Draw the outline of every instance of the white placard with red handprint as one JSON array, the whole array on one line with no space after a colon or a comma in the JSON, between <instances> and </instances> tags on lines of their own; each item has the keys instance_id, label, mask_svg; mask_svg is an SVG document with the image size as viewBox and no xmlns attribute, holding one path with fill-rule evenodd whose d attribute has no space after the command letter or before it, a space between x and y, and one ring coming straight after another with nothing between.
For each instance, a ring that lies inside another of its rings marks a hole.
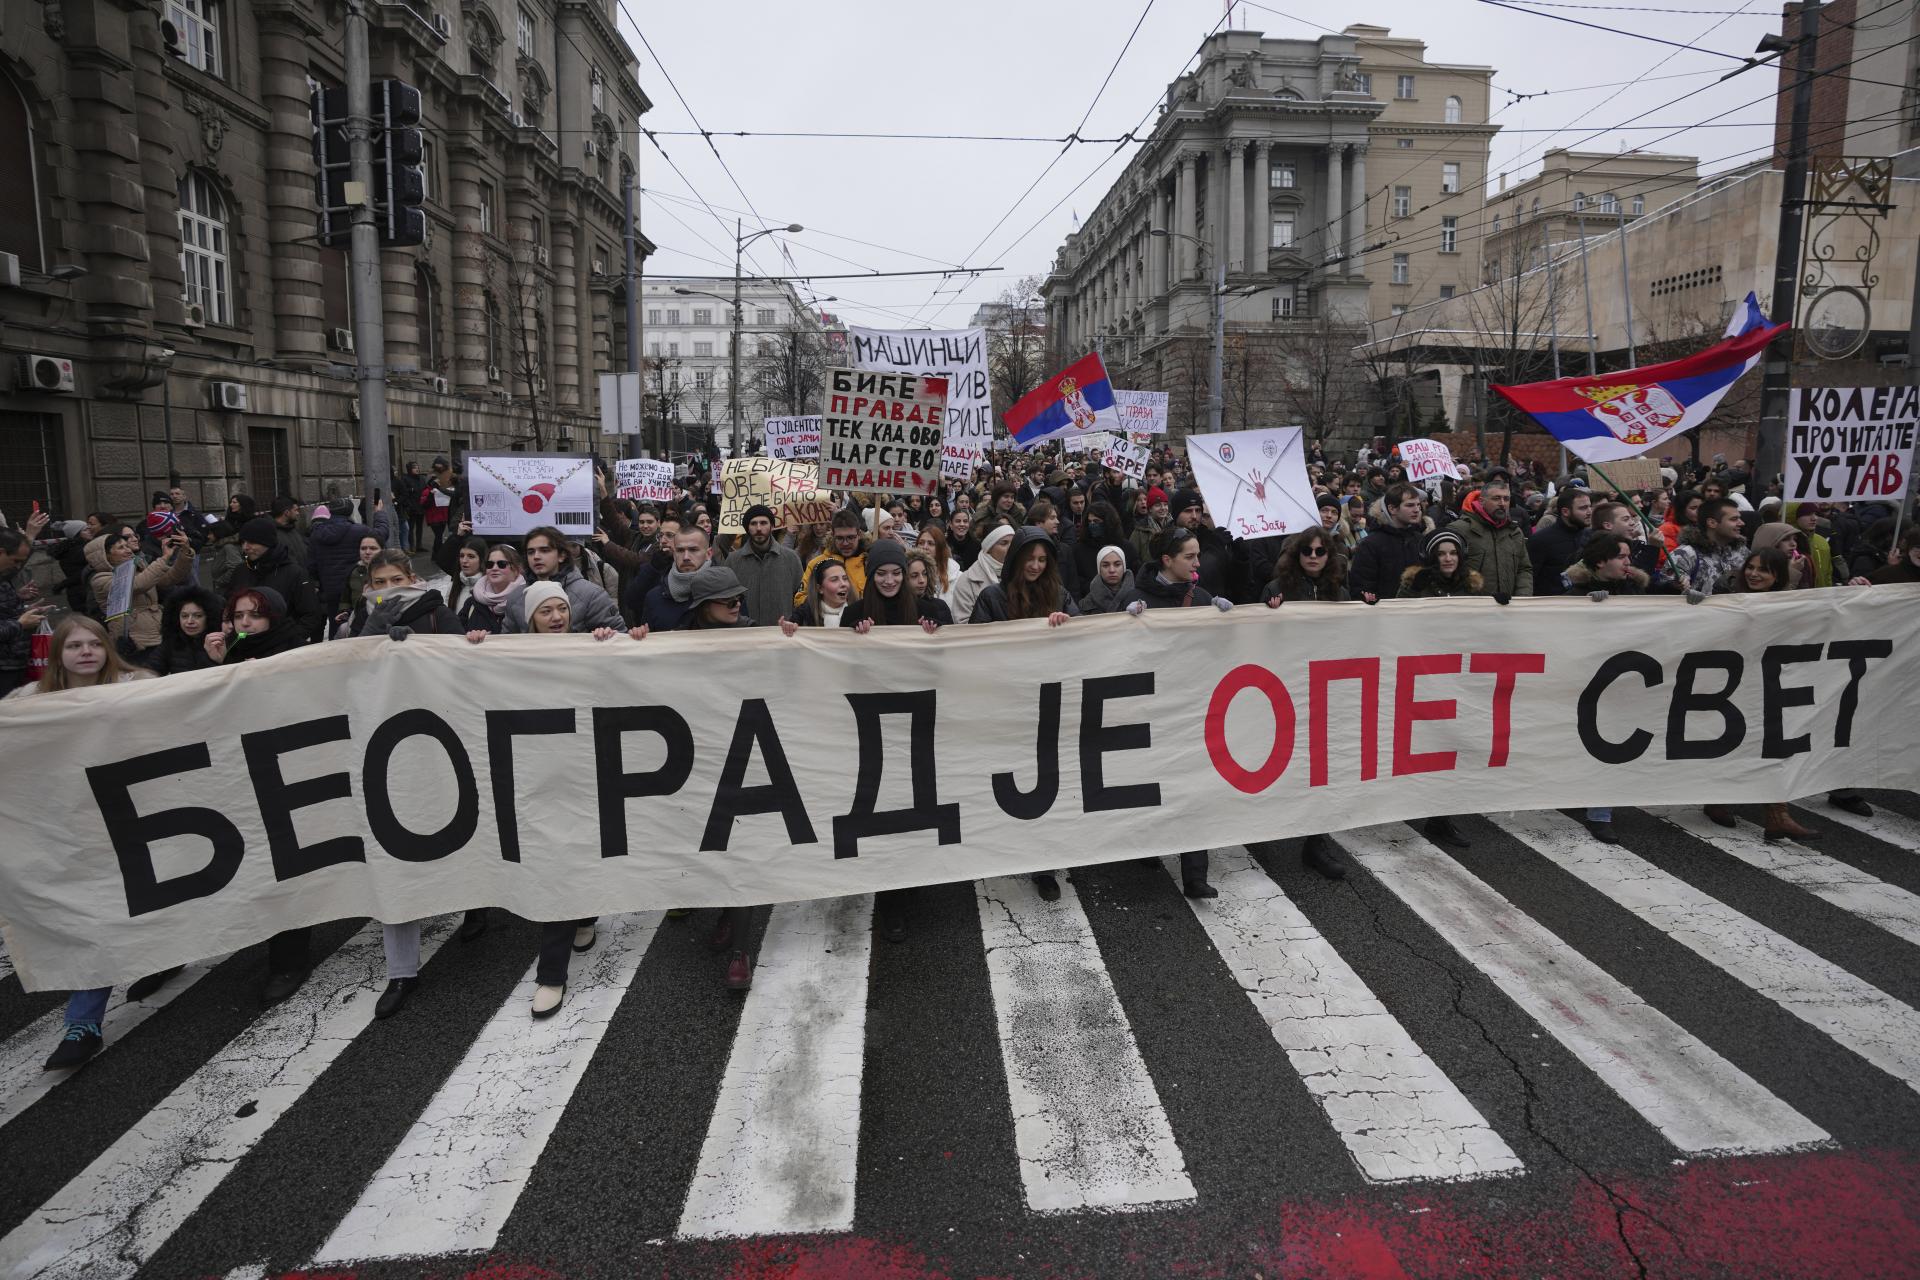
<instances>
[{"instance_id":1,"label":"white placard with red handprint","mask_svg":"<svg viewBox=\"0 0 1920 1280\"><path fill-rule=\"evenodd\" d=\"M1186 437L1189 461L1214 523L1238 539L1288 535L1319 524L1317 505L1306 473L1301 428L1289 427Z\"/></svg>"}]
</instances>

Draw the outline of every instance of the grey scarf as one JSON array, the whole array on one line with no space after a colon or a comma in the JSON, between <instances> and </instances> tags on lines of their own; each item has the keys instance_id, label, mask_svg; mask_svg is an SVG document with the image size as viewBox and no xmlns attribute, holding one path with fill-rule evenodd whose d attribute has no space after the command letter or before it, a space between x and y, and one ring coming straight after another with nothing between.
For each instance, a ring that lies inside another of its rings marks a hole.
<instances>
[{"instance_id":1,"label":"grey scarf","mask_svg":"<svg viewBox=\"0 0 1920 1280\"><path fill-rule=\"evenodd\" d=\"M675 568L670 571L667 584L671 598L678 603L688 603L690 599L694 580L697 573L684 573Z\"/></svg>"}]
</instances>

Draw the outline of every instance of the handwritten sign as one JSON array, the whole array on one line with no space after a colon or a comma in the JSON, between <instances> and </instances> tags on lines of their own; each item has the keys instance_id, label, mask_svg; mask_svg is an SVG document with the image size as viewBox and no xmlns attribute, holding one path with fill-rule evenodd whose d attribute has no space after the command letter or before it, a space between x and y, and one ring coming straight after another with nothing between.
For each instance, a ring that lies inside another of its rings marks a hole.
<instances>
[{"instance_id":1,"label":"handwritten sign","mask_svg":"<svg viewBox=\"0 0 1920 1280\"><path fill-rule=\"evenodd\" d=\"M1408 481L1416 484L1435 479L1453 478L1456 474L1455 462L1448 447L1441 442L1428 438L1416 438L1402 441L1399 446L1401 460L1405 467Z\"/></svg>"},{"instance_id":2,"label":"handwritten sign","mask_svg":"<svg viewBox=\"0 0 1920 1280\"><path fill-rule=\"evenodd\" d=\"M720 511L715 527L717 533L743 533L745 512L756 504L771 507L780 523L824 523L832 519L834 504L831 494L821 491L814 477L814 466L808 462L751 456L724 460L719 473Z\"/></svg>"},{"instance_id":3,"label":"handwritten sign","mask_svg":"<svg viewBox=\"0 0 1920 1280\"><path fill-rule=\"evenodd\" d=\"M615 463L616 493L619 498L642 502L671 502L675 497L673 463L664 460L642 459L616 459Z\"/></svg>"},{"instance_id":4,"label":"handwritten sign","mask_svg":"<svg viewBox=\"0 0 1920 1280\"><path fill-rule=\"evenodd\" d=\"M1215 523L1236 538L1259 538L1293 533L1319 524L1318 508L1305 469L1301 427L1187 436L1188 459Z\"/></svg>"},{"instance_id":5,"label":"handwritten sign","mask_svg":"<svg viewBox=\"0 0 1920 1280\"><path fill-rule=\"evenodd\" d=\"M1103 453L1101 461L1102 466L1137 480L1144 479L1150 451L1147 445L1116 437Z\"/></svg>"},{"instance_id":6,"label":"handwritten sign","mask_svg":"<svg viewBox=\"0 0 1920 1280\"><path fill-rule=\"evenodd\" d=\"M1897 501L1908 489L1915 452L1916 430L1920 425L1920 390L1912 386L1793 389L1788 433L1785 496L1788 501L1848 502L1853 501Z\"/></svg>"},{"instance_id":7,"label":"handwritten sign","mask_svg":"<svg viewBox=\"0 0 1920 1280\"><path fill-rule=\"evenodd\" d=\"M1169 405L1169 392L1123 390L1115 389L1115 409L1128 433L1138 433L1149 436L1164 434L1168 431Z\"/></svg>"},{"instance_id":8,"label":"handwritten sign","mask_svg":"<svg viewBox=\"0 0 1920 1280\"><path fill-rule=\"evenodd\" d=\"M776 459L818 458L819 454L822 418L818 415L799 417L774 417L763 419L763 431L769 457Z\"/></svg>"},{"instance_id":9,"label":"handwritten sign","mask_svg":"<svg viewBox=\"0 0 1920 1280\"><path fill-rule=\"evenodd\" d=\"M944 377L837 369L828 371L819 474L820 488L902 495L929 494L938 489L946 414L947 381Z\"/></svg>"},{"instance_id":10,"label":"handwritten sign","mask_svg":"<svg viewBox=\"0 0 1920 1280\"><path fill-rule=\"evenodd\" d=\"M981 328L948 331L930 330L880 330L853 326L848 329L853 369L901 372L943 378L947 387L946 440L956 447L980 455L993 446L994 430L991 402L986 331Z\"/></svg>"}]
</instances>

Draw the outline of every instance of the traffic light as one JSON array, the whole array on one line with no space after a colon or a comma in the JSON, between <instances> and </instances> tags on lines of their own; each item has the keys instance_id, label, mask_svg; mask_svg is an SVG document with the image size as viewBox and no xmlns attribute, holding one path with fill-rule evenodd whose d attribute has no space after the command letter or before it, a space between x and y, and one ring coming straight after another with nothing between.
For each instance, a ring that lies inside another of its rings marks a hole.
<instances>
[{"instance_id":1,"label":"traffic light","mask_svg":"<svg viewBox=\"0 0 1920 1280\"><path fill-rule=\"evenodd\" d=\"M423 137L420 125L422 100L418 89L397 79L374 82L372 97L374 140L374 186L377 220L383 244L392 247L424 244L426 235L426 220L421 208L425 198Z\"/></svg>"},{"instance_id":2,"label":"traffic light","mask_svg":"<svg viewBox=\"0 0 1920 1280\"><path fill-rule=\"evenodd\" d=\"M312 149L316 165L316 198L319 209L319 244L328 247L346 247L349 243L352 211L346 200L345 186L351 175L350 151L346 130L348 112L345 88L317 88L311 94Z\"/></svg>"}]
</instances>

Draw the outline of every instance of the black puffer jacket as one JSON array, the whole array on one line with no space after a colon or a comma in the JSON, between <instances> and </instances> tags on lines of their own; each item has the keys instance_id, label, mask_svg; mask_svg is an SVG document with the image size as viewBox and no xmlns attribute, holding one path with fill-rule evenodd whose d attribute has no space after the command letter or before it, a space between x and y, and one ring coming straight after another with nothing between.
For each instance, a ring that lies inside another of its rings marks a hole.
<instances>
[{"instance_id":1,"label":"black puffer jacket","mask_svg":"<svg viewBox=\"0 0 1920 1280\"><path fill-rule=\"evenodd\" d=\"M373 534L369 528L341 516L331 516L311 524L307 537L307 569L318 590L323 608L330 613L352 607L343 603L347 582L358 563L360 540Z\"/></svg>"},{"instance_id":2,"label":"black puffer jacket","mask_svg":"<svg viewBox=\"0 0 1920 1280\"><path fill-rule=\"evenodd\" d=\"M223 603L215 593L195 584L173 588L163 599L161 623L161 643L148 655L147 666L157 674L162 676L198 670L219 665L205 650L205 633L220 629ZM187 637L180 631L179 616L182 607L189 603L199 604L207 616L206 628L198 637Z\"/></svg>"},{"instance_id":3,"label":"black puffer jacket","mask_svg":"<svg viewBox=\"0 0 1920 1280\"><path fill-rule=\"evenodd\" d=\"M1146 570L1136 577L1134 588L1121 597L1118 603L1118 610L1123 611L1137 600L1149 609L1191 607L1213 604L1214 595L1198 582L1183 584L1172 584L1165 581L1158 570Z\"/></svg>"},{"instance_id":4,"label":"black puffer jacket","mask_svg":"<svg viewBox=\"0 0 1920 1280\"><path fill-rule=\"evenodd\" d=\"M275 545L256 561L242 564L229 581L227 597L244 588L265 588L275 591L286 606L285 629L296 634L300 643L320 639L328 615L321 605L318 590L306 571L292 561L284 545Z\"/></svg>"},{"instance_id":5,"label":"black puffer jacket","mask_svg":"<svg viewBox=\"0 0 1920 1280\"><path fill-rule=\"evenodd\" d=\"M1369 509L1369 533L1354 550L1348 576L1348 587L1355 597L1370 593L1379 598L1393 598L1399 590L1406 570L1422 565L1425 543L1433 528L1432 522L1424 518L1419 526L1400 526L1388 516L1384 503L1376 500Z\"/></svg>"},{"instance_id":6,"label":"black puffer jacket","mask_svg":"<svg viewBox=\"0 0 1920 1280\"><path fill-rule=\"evenodd\" d=\"M1001 565L1000 581L986 585L976 599L969 619L970 623L1010 621L1010 606L1007 588L1026 548L1037 542L1046 542L1052 550L1057 564L1059 557L1058 546L1044 530L1034 526L1024 526L1012 538L1008 552ZM1078 617L1081 611L1063 581L1060 590L1060 601L1055 611Z\"/></svg>"}]
</instances>

